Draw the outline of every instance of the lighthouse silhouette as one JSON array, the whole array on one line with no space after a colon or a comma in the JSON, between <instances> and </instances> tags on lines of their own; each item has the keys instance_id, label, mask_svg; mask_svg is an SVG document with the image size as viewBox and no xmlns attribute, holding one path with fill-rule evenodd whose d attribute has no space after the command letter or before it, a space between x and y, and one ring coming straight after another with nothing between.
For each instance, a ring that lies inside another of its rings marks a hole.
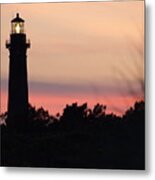
<instances>
[{"instance_id":1,"label":"lighthouse silhouette","mask_svg":"<svg viewBox=\"0 0 155 180\"><path fill-rule=\"evenodd\" d=\"M26 120L28 116L28 91L27 70L27 57L26 52L27 54L27 49L30 48L30 43L26 38L26 36L24 28L24 21L23 19L19 17L19 13L17 13L15 18L11 21L11 29L10 40L6 42L6 47L9 51L9 78L8 99L8 117L6 122L8 126L13 126L24 125Z\"/></svg>"}]
</instances>

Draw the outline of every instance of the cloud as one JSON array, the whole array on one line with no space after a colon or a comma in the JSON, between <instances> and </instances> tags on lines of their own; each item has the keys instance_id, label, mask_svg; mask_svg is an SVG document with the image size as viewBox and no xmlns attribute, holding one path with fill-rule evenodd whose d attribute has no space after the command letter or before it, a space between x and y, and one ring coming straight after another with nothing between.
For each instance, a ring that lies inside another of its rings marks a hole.
<instances>
[{"instance_id":1,"label":"cloud","mask_svg":"<svg viewBox=\"0 0 155 180\"><path fill-rule=\"evenodd\" d=\"M92 81L78 83L76 82L72 83L52 82L44 82L34 81L30 81L29 84L29 88L30 94L33 93L50 94L60 95L77 95L79 94L84 96L88 95L88 94L93 96L93 95L97 96L98 95L102 95L103 97L107 96L111 96L120 95L123 91L123 95L130 95L128 89L130 87L125 85L127 84L122 84L106 82L107 83L91 82ZM7 81L6 79L2 79L1 82L1 89L7 91L8 88ZM140 87L139 89L139 84L136 84L136 82L132 82L132 87L134 87L135 93L139 94L141 91Z\"/></svg>"}]
</instances>

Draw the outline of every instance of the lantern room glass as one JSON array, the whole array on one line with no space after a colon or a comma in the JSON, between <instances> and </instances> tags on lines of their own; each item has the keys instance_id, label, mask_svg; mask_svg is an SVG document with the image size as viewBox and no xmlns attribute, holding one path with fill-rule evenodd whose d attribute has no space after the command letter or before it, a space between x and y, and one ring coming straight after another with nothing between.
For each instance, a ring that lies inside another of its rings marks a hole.
<instances>
[{"instance_id":1,"label":"lantern room glass","mask_svg":"<svg viewBox=\"0 0 155 180\"><path fill-rule=\"evenodd\" d=\"M14 34L23 34L24 32L24 22L12 22L12 26L11 29L12 29L11 33Z\"/></svg>"}]
</instances>

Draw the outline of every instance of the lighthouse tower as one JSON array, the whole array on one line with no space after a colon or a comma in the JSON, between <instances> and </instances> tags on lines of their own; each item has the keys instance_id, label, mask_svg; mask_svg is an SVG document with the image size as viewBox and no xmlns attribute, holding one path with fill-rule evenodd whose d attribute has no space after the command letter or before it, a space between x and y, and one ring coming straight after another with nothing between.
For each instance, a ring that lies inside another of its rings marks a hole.
<instances>
[{"instance_id":1,"label":"lighthouse tower","mask_svg":"<svg viewBox=\"0 0 155 180\"><path fill-rule=\"evenodd\" d=\"M23 124L23 126L26 119L27 119L28 113L28 92L27 71L27 57L26 52L27 54L27 49L30 48L30 43L31 42L27 41L25 32L24 27L24 21L21 17L20 19L18 12L16 16L11 22L11 29L10 40L6 42L6 47L9 51L9 81L8 102L8 115L7 122L6 122L8 126L14 126L19 124Z\"/></svg>"}]
</instances>

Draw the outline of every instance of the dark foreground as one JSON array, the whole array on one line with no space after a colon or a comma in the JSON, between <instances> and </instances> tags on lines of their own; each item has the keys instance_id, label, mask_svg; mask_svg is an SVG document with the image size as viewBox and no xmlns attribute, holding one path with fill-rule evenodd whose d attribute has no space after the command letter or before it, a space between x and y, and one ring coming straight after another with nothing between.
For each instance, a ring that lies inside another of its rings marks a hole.
<instances>
[{"instance_id":1,"label":"dark foreground","mask_svg":"<svg viewBox=\"0 0 155 180\"><path fill-rule=\"evenodd\" d=\"M135 104L134 108L129 109L123 117L118 117L112 114L105 114L105 107L99 106L88 112L86 104L79 106L75 104L66 107L62 116L57 119L51 116L47 118L48 114L42 109L38 109L38 111L31 107L30 112L29 122L21 132L19 126L17 129L8 127L3 125L1 127L1 166L36 167L49 167L72 168L81 168L126 169L137 169L141 170L145 169L145 149L144 110L144 102L140 102Z\"/></svg>"}]
</instances>

